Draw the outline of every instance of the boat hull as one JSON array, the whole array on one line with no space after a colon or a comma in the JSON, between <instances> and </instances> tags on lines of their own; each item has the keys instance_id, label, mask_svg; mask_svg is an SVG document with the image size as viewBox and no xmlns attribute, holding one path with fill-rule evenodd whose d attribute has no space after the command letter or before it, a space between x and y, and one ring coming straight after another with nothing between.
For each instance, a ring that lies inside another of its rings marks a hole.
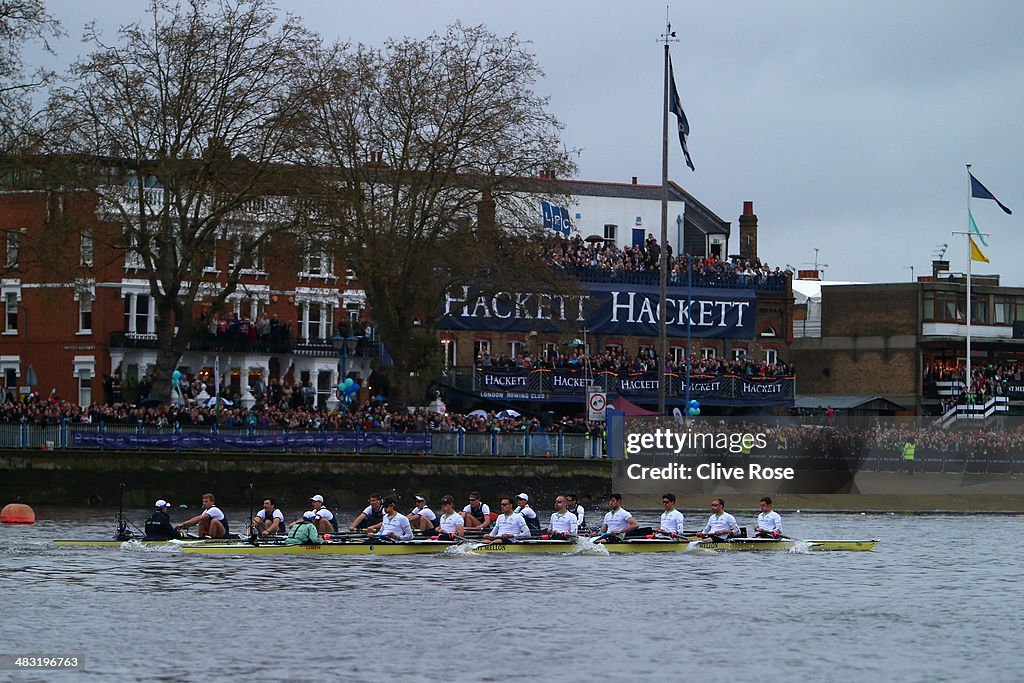
<instances>
[{"instance_id":1,"label":"boat hull","mask_svg":"<svg viewBox=\"0 0 1024 683\"><path fill-rule=\"evenodd\" d=\"M212 544L223 545L248 543L247 539L236 539L185 538L172 540L148 541L137 539L120 540L108 539L61 539L50 541L53 545L64 547L82 547L119 548L125 543L137 543L143 547L158 546L183 546L198 544Z\"/></svg>"},{"instance_id":2,"label":"boat hull","mask_svg":"<svg viewBox=\"0 0 1024 683\"><path fill-rule=\"evenodd\" d=\"M279 555L407 555L452 552L465 552L477 554L540 553L578 553L588 550L588 544L563 541L539 540L514 543L462 543L424 540L401 543L326 543L319 545L299 545L267 544L254 546L246 544L211 544L207 543L182 545L182 551L191 554ZM730 551L869 551L877 545L878 540L823 540L801 541L786 539L737 539L726 543L706 542L692 542L656 539L637 539L625 542L602 544L603 548L611 553L658 552L684 552L688 550Z\"/></svg>"}]
</instances>

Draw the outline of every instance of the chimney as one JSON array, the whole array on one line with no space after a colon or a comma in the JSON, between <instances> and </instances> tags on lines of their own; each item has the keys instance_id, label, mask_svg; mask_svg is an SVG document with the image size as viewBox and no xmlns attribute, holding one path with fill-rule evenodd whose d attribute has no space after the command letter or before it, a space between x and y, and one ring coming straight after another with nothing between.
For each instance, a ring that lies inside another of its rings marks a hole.
<instances>
[{"instance_id":1,"label":"chimney","mask_svg":"<svg viewBox=\"0 0 1024 683\"><path fill-rule=\"evenodd\" d=\"M632 182L631 184L635 186L636 185L638 184L638 178L637 176L633 176L632 178Z\"/></svg>"},{"instance_id":2,"label":"chimney","mask_svg":"<svg viewBox=\"0 0 1024 683\"><path fill-rule=\"evenodd\" d=\"M950 262L947 260L932 260L932 277L937 279L949 275Z\"/></svg>"},{"instance_id":3,"label":"chimney","mask_svg":"<svg viewBox=\"0 0 1024 683\"><path fill-rule=\"evenodd\" d=\"M746 258L757 258L757 217L753 209L753 201L743 201L743 212L739 219L740 237L740 247L739 252L741 257Z\"/></svg>"},{"instance_id":4,"label":"chimney","mask_svg":"<svg viewBox=\"0 0 1024 683\"><path fill-rule=\"evenodd\" d=\"M496 204L491 191L489 187L485 187L482 192L481 198L477 203L477 227L479 232L493 232L496 226Z\"/></svg>"}]
</instances>

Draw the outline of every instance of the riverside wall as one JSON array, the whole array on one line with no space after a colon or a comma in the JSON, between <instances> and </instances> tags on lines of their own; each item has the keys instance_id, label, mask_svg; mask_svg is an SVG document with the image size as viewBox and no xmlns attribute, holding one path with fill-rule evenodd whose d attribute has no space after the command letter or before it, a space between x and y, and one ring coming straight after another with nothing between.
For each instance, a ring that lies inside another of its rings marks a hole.
<instances>
[{"instance_id":1,"label":"riverside wall","mask_svg":"<svg viewBox=\"0 0 1024 683\"><path fill-rule=\"evenodd\" d=\"M286 453L238 453L126 451L103 452L72 450L47 451L0 449L0 505L17 501L33 504L117 507L121 483L125 483L125 506L149 507L156 498L197 503L203 491L214 492L220 505L248 507L251 496L273 495L283 507L302 506L313 492L345 505L360 505L369 492L396 493L407 503L416 492L425 494L435 503L446 492L463 501L470 490L479 490L487 501L495 502L498 496L529 492L537 510L545 510L556 493L577 492L588 505L601 504L614 487L624 493L626 509L659 509L661 492L675 492L683 509L705 509L711 496L725 497L730 510L756 509L759 496L772 495L779 510L1024 512L1024 476L997 474L858 472L829 493L793 491L771 482L715 482L654 484L634 488L621 475L623 462L596 459Z\"/></svg>"}]
</instances>

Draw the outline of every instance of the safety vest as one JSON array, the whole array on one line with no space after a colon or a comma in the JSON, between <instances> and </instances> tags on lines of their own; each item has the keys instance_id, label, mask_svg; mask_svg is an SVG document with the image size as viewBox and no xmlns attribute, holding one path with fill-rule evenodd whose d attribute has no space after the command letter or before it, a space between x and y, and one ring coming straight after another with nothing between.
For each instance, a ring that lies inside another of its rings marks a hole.
<instances>
[{"instance_id":1,"label":"safety vest","mask_svg":"<svg viewBox=\"0 0 1024 683\"><path fill-rule=\"evenodd\" d=\"M906 460L913 461L915 456L915 444L908 442L903 445L903 459Z\"/></svg>"}]
</instances>

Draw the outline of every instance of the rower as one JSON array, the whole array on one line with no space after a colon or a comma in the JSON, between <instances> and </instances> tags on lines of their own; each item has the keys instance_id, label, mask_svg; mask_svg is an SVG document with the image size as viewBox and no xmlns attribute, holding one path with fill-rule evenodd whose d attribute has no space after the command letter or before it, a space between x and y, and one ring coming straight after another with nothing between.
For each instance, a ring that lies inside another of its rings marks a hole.
<instances>
[{"instance_id":1,"label":"rower","mask_svg":"<svg viewBox=\"0 0 1024 683\"><path fill-rule=\"evenodd\" d=\"M547 535L552 538L569 540L576 537L578 532L578 523L575 515L567 509L567 500L565 496L558 495L555 500L555 512L551 515L548 527L546 531Z\"/></svg>"},{"instance_id":2,"label":"rower","mask_svg":"<svg viewBox=\"0 0 1024 683\"><path fill-rule=\"evenodd\" d=\"M350 531L362 530L371 531L379 527L383 517L382 496L378 493L374 493L370 495L368 500L369 504L353 521L349 526Z\"/></svg>"},{"instance_id":3,"label":"rower","mask_svg":"<svg viewBox=\"0 0 1024 683\"><path fill-rule=\"evenodd\" d=\"M630 532L636 530L639 526L637 520L627 511L621 507L622 494L612 493L609 497L609 512L605 514L599 537L594 541L599 543L612 542L619 542Z\"/></svg>"},{"instance_id":4,"label":"rower","mask_svg":"<svg viewBox=\"0 0 1024 683\"><path fill-rule=\"evenodd\" d=\"M154 511L146 521L144 526L145 536L143 540L147 541L156 540L167 540L180 538L181 534L171 523L167 511L172 506L166 501L161 499L156 501Z\"/></svg>"},{"instance_id":5,"label":"rower","mask_svg":"<svg viewBox=\"0 0 1024 683\"><path fill-rule=\"evenodd\" d=\"M421 495L415 495L416 505L407 516L411 526L420 531L430 531L436 526L437 516L429 507L426 498Z\"/></svg>"},{"instance_id":6,"label":"rower","mask_svg":"<svg viewBox=\"0 0 1024 683\"><path fill-rule=\"evenodd\" d=\"M502 512L495 521L493 530L483 536L484 540L490 542L506 542L529 538L531 534L523 515L514 511L511 500L507 497L503 497L499 505Z\"/></svg>"},{"instance_id":7,"label":"rower","mask_svg":"<svg viewBox=\"0 0 1024 683\"><path fill-rule=\"evenodd\" d=\"M452 496L448 495L441 498L441 512L436 530L440 539L445 540L450 540L456 537L464 535L464 521L460 513L457 512L454 507L454 500Z\"/></svg>"},{"instance_id":8,"label":"rower","mask_svg":"<svg viewBox=\"0 0 1024 683\"><path fill-rule=\"evenodd\" d=\"M316 513L312 511L305 511L299 521L292 525L285 540L285 545L321 545L325 540L319 535L316 523Z\"/></svg>"},{"instance_id":9,"label":"rower","mask_svg":"<svg viewBox=\"0 0 1024 683\"><path fill-rule=\"evenodd\" d=\"M717 542L724 542L733 537L742 535L734 517L724 510L724 502L722 498L714 497L711 502L712 513L704 529L696 534L698 538L710 540Z\"/></svg>"},{"instance_id":10,"label":"rower","mask_svg":"<svg viewBox=\"0 0 1024 683\"><path fill-rule=\"evenodd\" d=\"M479 492L474 491L469 494L469 504L465 506L462 513L466 529L482 529L488 527L491 523L490 511L489 506L481 501Z\"/></svg>"},{"instance_id":11,"label":"rower","mask_svg":"<svg viewBox=\"0 0 1024 683\"><path fill-rule=\"evenodd\" d=\"M761 511L758 515L757 521L754 529L757 538L773 538L777 539L782 537L782 520L780 515L772 509L772 499L766 496L760 499L760 507Z\"/></svg>"},{"instance_id":12,"label":"rower","mask_svg":"<svg viewBox=\"0 0 1024 683\"><path fill-rule=\"evenodd\" d=\"M337 523L335 515L329 509L324 506L324 498L320 493L310 498L312 510L316 519L314 521L320 534L337 532ZM302 516L293 522L293 524L300 523L302 519Z\"/></svg>"},{"instance_id":13,"label":"rower","mask_svg":"<svg viewBox=\"0 0 1024 683\"><path fill-rule=\"evenodd\" d=\"M383 500L384 515L378 532L374 536L389 539L395 541L409 541L413 539L413 532L408 518L398 513L396 509L396 501L391 498Z\"/></svg>"},{"instance_id":14,"label":"rower","mask_svg":"<svg viewBox=\"0 0 1024 683\"><path fill-rule=\"evenodd\" d=\"M529 496L525 493L521 493L517 496L516 505L514 512L522 515L526 523L532 534L539 534L540 530L540 523L539 518L535 511L529 505Z\"/></svg>"},{"instance_id":15,"label":"rower","mask_svg":"<svg viewBox=\"0 0 1024 683\"><path fill-rule=\"evenodd\" d=\"M665 509L662 514L659 527L655 534L660 537L666 537L675 538L683 536L684 532L684 515L675 508L676 498L673 493L667 493L662 496L662 502Z\"/></svg>"},{"instance_id":16,"label":"rower","mask_svg":"<svg viewBox=\"0 0 1024 683\"><path fill-rule=\"evenodd\" d=\"M202 505L204 509L202 513L176 526L175 529L186 529L193 525L198 525L198 532L200 536L214 538L226 538L229 533L229 524L223 512L216 506L214 494L205 492L202 497Z\"/></svg>"},{"instance_id":17,"label":"rower","mask_svg":"<svg viewBox=\"0 0 1024 683\"><path fill-rule=\"evenodd\" d=\"M584 506L578 503L578 497L574 494L566 494L567 509L576 516L579 530L584 532L588 528L585 522L585 510Z\"/></svg>"},{"instance_id":18,"label":"rower","mask_svg":"<svg viewBox=\"0 0 1024 683\"><path fill-rule=\"evenodd\" d=\"M263 507L252 519L253 526L259 535L264 536L286 533L286 525L283 513L277 508L275 499L269 497L264 499L263 503Z\"/></svg>"}]
</instances>

